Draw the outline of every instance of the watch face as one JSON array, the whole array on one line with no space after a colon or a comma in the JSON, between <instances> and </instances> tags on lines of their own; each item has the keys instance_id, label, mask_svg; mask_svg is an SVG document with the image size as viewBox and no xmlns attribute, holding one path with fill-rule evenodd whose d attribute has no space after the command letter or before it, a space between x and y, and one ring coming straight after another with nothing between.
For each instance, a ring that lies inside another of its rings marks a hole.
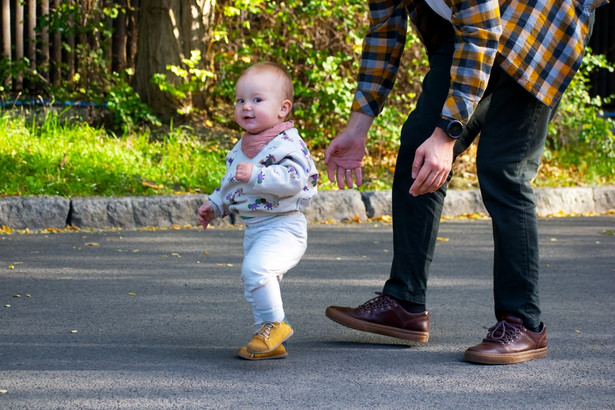
<instances>
[{"instance_id":1,"label":"watch face","mask_svg":"<svg viewBox=\"0 0 615 410\"><path fill-rule=\"evenodd\" d=\"M447 130L450 136L453 137L457 138L462 135L463 130L463 126L461 122L457 121L453 121L449 123L448 130Z\"/></svg>"}]
</instances>

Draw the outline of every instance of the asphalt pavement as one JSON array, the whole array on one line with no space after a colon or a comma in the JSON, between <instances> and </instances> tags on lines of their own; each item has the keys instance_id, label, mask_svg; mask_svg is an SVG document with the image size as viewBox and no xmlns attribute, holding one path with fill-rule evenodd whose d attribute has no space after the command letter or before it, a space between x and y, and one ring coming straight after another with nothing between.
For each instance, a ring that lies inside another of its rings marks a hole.
<instances>
[{"instance_id":1,"label":"asphalt pavement","mask_svg":"<svg viewBox=\"0 0 615 410\"><path fill-rule=\"evenodd\" d=\"M392 254L391 224L375 222L355 224L310 224L309 248L302 262L285 276L282 287L286 313L296 333L288 342L288 359L255 362L240 360L234 352L251 338L251 315L239 280L243 232L240 228L165 230L126 230L0 235L0 409L155 409L248 408L391 409L458 408L615 409L615 226L615 216L540 219L542 317L548 329L549 351L547 358L508 366L484 366L463 362L463 351L486 336L486 327L493 326L491 266L493 250L489 220L446 220L442 225L429 280L428 303L431 314L431 336L426 345L350 330L327 319L323 313L328 305L356 306L375 296L387 278Z\"/></svg>"}]
</instances>

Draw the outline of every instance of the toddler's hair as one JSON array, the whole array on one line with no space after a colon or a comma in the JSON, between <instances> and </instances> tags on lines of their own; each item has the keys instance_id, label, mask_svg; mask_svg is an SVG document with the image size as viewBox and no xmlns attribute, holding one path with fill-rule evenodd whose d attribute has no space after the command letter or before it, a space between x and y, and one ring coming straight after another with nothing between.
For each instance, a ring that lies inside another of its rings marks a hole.
<instances>
[{"instance_id":1,"label":"toddler's hair","mask_svg":"<svg viewBox=\"0 0 615 410\"><path fill-rule=\"evenodd\" d=\"M285 98L292 102L293 102L294 93L294 89L291 77L289 75L284 67L277 63L266 61L256 63L243 71L239 78L243 77L245 75L250 72L257 71L269 71L273 72L280 78L281 82L281 86L285 96Z\"/></svg>"}]
</instances>

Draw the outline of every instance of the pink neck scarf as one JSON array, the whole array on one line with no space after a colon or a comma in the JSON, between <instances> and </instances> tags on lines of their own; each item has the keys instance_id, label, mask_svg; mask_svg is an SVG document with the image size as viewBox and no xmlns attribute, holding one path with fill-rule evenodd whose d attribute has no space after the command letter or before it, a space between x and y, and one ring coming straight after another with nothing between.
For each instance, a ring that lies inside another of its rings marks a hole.
<instances>
[{"instance_id":1,"label":"pink neck scarf","mask_svg":"<svg viewBox=\"0 0 615 410\"><path fill-rule=\"evenodd\" d=\"M294 127L294 121L288 121L276 125L273 127L263 131L258 134L251 134L246 132L242 138L241 149L244 154L252 160L264 146L282 132Z\"/></svg>"}]
</instances>

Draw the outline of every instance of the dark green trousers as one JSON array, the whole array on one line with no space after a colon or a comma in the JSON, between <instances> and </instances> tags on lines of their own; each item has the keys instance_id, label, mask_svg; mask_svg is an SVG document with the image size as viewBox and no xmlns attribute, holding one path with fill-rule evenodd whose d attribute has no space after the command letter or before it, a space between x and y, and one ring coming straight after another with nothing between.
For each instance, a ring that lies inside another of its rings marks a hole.
<instances>
[{"instance_id":1,"label":"dark green trousers","mask_svg":"<svg viewBox=\"0 0 615 410\"><path fill-rule=\"evenodd\" d=\"M530 181L536 174L544 146L551 110L519 85L496 65L492 72L487 90L470 121L464 134L455 147L456 156L464 151L478 134L477 170L482 198L492 220L494 247L493 283L496 319L504 312L515 314L523 318L526 326L532 328L540 325L539 294L538 290L539 260L536 208ZM415 151L433 132L448 93L453 45L452 38L430 54L430 70L424 79L422 92L416 107L403 126L393 185L393 218L394 254L390 276L384 287L384 293L409 302L425 304L429 267L433 257L447 185L434 193L413 197L408 192L412 183L411 168Z\"/></svg>"}]
</instances>

